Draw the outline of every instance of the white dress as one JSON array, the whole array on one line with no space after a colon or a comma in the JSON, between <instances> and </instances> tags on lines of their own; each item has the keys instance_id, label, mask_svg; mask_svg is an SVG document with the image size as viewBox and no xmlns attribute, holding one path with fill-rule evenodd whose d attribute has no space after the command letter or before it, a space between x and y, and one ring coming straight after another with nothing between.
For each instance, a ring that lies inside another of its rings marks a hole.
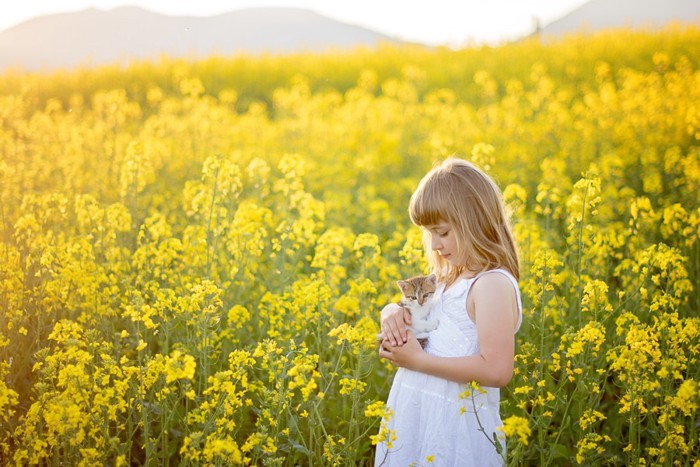
<instances>
[{"instance_id":1,"label":"white dress","mask_svg":"<svg viewBox=\"0 0 700 467\"><path fill-rule=\"evenodd\" d=\"M494 432L501 435L499 439L505 453L505 442L499 429L502 424L499 412L500 388L482 387L485 392L473 391L470 385L458 383L399 367L395 375L386 405L393 410L393 416L386 422L386 429L395 430L395 439L389 449L386 442L378 443L375 456L375 466L395 467L420 466L501 466L505 462L494 446ZM479 353L479 343L475 324L466 311L467 295L471 286L478 277L491 273L502 273L510 279L515 289L519 314L516 332L522 322L522 307L517 281L508 271L497 269L479 274L475 278L457 280L446 292L443 283L437 290L431 313L436 313L439 320L438 328L430 333L425 350L429 354L446 357L468 356Z\"/></svg>"}]
</instances>

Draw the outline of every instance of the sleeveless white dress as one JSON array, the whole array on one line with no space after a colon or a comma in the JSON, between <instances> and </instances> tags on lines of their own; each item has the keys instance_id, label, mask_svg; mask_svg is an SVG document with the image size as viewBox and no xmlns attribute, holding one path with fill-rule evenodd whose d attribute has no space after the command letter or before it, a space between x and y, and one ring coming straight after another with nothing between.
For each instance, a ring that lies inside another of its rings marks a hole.
<instances>
[{"instance_id":1,"label":"sleeveless white dress","mask_svg":"<svg viewBox=\"0 0 700 467\"><path fill-rule=\"evenodd\" d=\"M495 449L493 433L501 434L499 428L502 424L499 413L500 393L499 388L481 387L485 392L473 391L470 385L458 383L399 367L396 372L386 405L393 410L393 416L385 425L390 430L395 430L396 437L389 450L386 443L378 443L375 455L375 466L398 467L434 465L438 467L449 466L500 466L504 464L503 458ZM475 278L457 280L446 292L444 283L437 290L431 313L436 313L439 320L438 328L430 333L425 351L435 356L454 357L478 354L480 349L475 323L470 318L466 310L467 296L474 281L485 274L500 273L508 277L514 286L519 314L516 330L520 327L522 319L522 305L517 281L507 270L495 269L478 274ZM505 441L500 436L499 440L505 453Z\"/></svg>"}]
</instances>

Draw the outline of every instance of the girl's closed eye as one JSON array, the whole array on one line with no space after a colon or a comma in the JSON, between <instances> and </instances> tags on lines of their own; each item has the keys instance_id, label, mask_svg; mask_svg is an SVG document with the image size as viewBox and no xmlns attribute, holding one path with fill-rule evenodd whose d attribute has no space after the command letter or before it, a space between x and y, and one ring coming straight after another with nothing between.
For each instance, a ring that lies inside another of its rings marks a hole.
<instances>
[{"instance_id":1,"label":"girl's closed eye","mask_svg":"<svg viewBox=\"0 0 700 467\"><path fill-rule=\"evenodd\" d=\"M439 237L445 237L449 234L449 230L429 230L430 234L431 235L435 235Z\"/></svg>"}]
</instances>

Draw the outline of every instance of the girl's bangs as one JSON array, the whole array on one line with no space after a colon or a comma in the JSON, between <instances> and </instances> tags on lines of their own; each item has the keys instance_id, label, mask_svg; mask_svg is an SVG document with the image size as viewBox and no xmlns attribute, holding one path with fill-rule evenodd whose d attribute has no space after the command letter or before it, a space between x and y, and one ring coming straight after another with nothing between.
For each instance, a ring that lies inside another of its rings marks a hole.
<instances>
[{"instance_id":1,"label":"girl's bangs","mask_svg":"<svg viewBox=\"0 0 700 467\"><path fill-rule=\"evenodd\" d=\"M429 185L426 185L420 190L416 192L410 204L409 213L411 220L415 225L422 226L436 225L447 220L439 208L444 205L438 198L438 194L429 189Z\"/></svg>"}]
</instances>

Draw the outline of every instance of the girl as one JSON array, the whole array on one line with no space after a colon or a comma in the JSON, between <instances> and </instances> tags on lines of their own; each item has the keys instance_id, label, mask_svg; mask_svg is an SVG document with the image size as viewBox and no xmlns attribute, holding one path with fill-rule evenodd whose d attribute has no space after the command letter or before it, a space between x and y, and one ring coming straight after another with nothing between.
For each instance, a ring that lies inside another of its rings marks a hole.
<instances>
[{"instance_id":1,"label":"girl","mask_svg":"<svg viewBox=\"0 0 700 467\"><path fill-rule=\"evenodd\" d=\"M381 312L382 345L378 354L398 367L387 403L393 414L385 420L384 433L390 433L389 439L377 445L375 466L425 465L446 466L484 466L504 464L505 444L499 412L499 389L511 380L514 363L514 334L521 324L522 310L518 286L519 262L499 189L487 175L465 160L450 158L434 168L423 178L410 201L409 212L412 222L423 229L425 246L431 268L440 282L432 309L439 322L437 329L431 331L425 351L405 326L410 323L410 313L395 304L387 305Z\"/></svg>"}]
</instances>

